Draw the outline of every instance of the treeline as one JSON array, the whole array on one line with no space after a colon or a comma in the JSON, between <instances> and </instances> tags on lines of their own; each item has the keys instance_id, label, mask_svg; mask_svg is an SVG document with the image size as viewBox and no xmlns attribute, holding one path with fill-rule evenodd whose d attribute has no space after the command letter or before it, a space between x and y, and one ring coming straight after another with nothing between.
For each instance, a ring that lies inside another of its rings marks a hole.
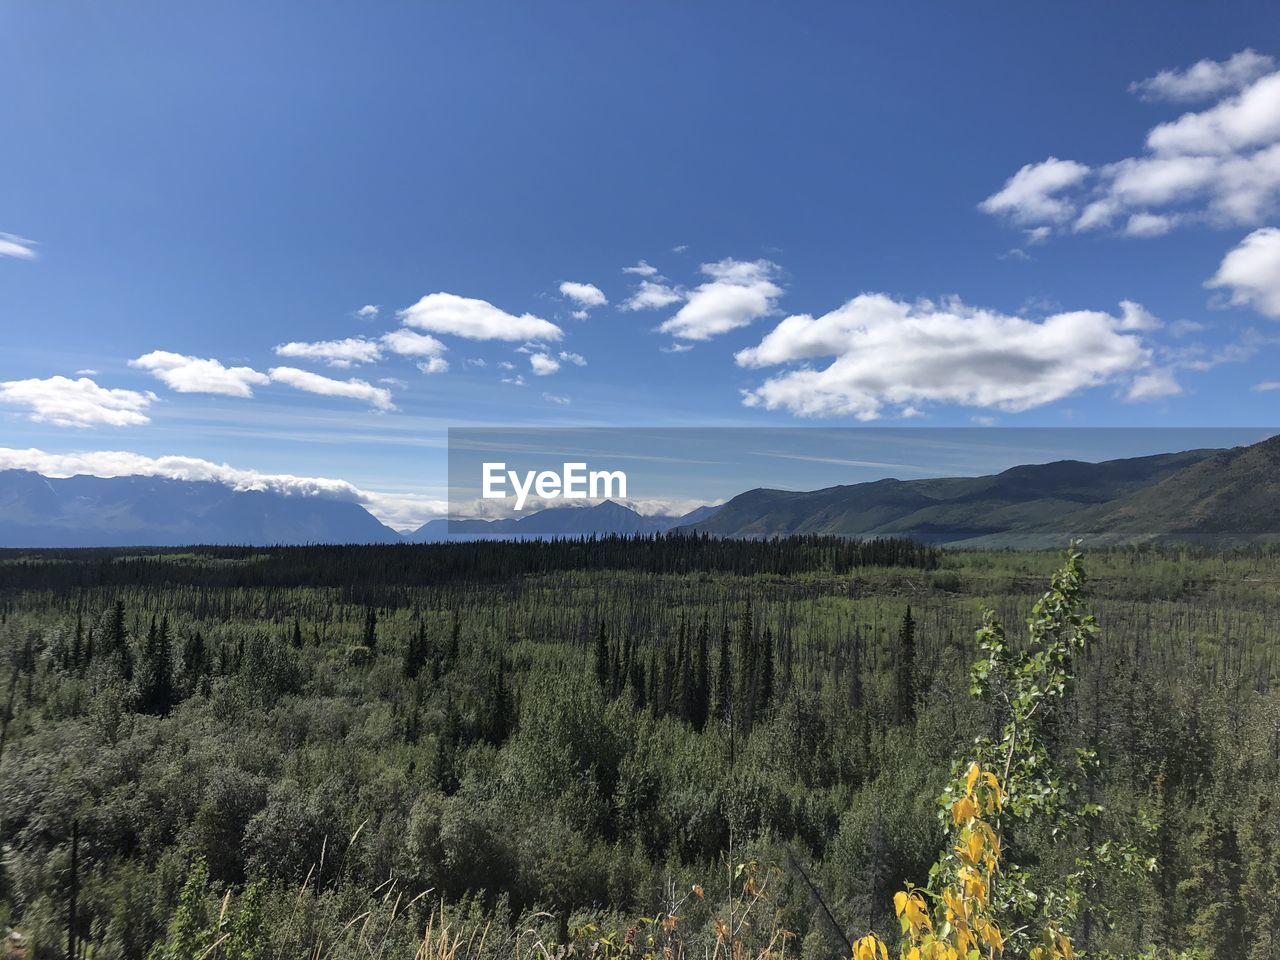
<instances>
[{"instance_id":1,"label":"treeline","mask_svg":"<svg viewBox=\"0 0 1280 960\"><path fill-rule=\"evenodd\" d=\"M937 568L940 549L903 538L860 540L818 535L767 540L723 539L704 534L669 533L530 541L486 541L467 543L252 548L248 547L173 548L133 553L117 550L0 550L0 588L66 591L88 586L168 585L197 584L211 588L329 586L355 590L450 582L491 582L572 570L609 570L666 575L709 572L748 576L760 574L787 576L818 572L844 574L862 567L905 567L928 570Z\"/></svg>"},{"instance_id":2,"label":"treeline","mask_svg":"<svg viewBox=\"0 0 1280 960\"><path fill-rule=\"evenodd\" d=\"M52 552L0 563L0 914L30 936L37 956L59 956L71 926L86 957L143 960L154 945L219 917L251 917L266 940L257 956L364 955L355 931L377 929L384 956L413 956L424 925L443 900L450 922L491 933L468 957L509 957L522 930L562 943L587 926L621 943L636 920L682 904L679 921L714 938L716 912L746 881L725 878L726 864L779 865L768 902L753 908L753 929L791 931L785 952L811 960L848 954L846 939L869 929L896 938L891 893L926 878L943 838L934 800L966 746L1003 723L1000 710L970 698L968 670L983 609L994 608L1014 632L1057 560L1041 554L872 553L838 573L823 540L730 545L756 573L710 567L674 574L588 563L532 575L533 558L600 549L587 543L116 554ZM1045 876L1064 877L1083 853L1136 842L1156 869L1093 879L1075 943L1093 955L1200 949L1203 956L1276 960L1280 946L1280 697L1276 690L1280 561L1271 555L1116 552L1093 557L1091 606L1104 629L1074 665L1079 678L1045 735L1056 760L1097 753L1084 789L1098 811L1080 848L1030 831L1014 853ZM470 549L497 550L491 570L525 571L508 577L419 579L423 555L464 562ZM659 538L631 544L676 553L697 543ZM773 571L806 555L808 565L787 576Z\"/></svg>"}]
</instances>

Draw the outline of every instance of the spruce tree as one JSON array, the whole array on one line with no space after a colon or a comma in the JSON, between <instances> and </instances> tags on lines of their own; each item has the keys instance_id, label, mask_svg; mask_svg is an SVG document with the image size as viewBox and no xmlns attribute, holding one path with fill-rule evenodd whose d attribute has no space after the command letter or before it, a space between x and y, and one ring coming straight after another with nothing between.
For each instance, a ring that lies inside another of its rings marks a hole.
<instances>
[{"instance_id":1,"label":"spruce tree","mask_svg":"<svg viewBox=\"0 0 1280 960\"><path fill-rule=\"evenodd\" d=\"M691 684L692 693L691 700L690 721L696 730L700 732L706 727L710 705L709 647L709 624L705 613L698 629L694 648Z\"/></svg>"},{"instance_id":2,"label":"spruce tree","mask_svg":"<svg viewBox=\"0 0 1280 960\"><path fill-rule=\"evenodd\" d=\"M898 723L906 724L914 721L917 695L916 672L915 622L909 605L900 624L895 671L896 718Z\"/></svg>"},{"instance_id":3,"label":"spruce tree","mask_svg":"<svg viewBox=\"0 0 1280 960\"><path fill-rule=\"evenodd\" d=\"M723 620L718 653L716 696L716 716L723 722L729 722L732 716L732 663L731 636L728 620Z\"/></svg>"},{"instance_id":4,"label":"spruce tree","mask_svg":"<svg viewBox=\"0 0 1280 960\"><path fill-rule=\"evenodd\" d=\"M174 703L172 649L167 616L164 616L158 627L153 616L145 643L138 684L139 708L141 712L163 716L169 713Z\"/></svg>"},{"instance_id":5,"label":"spruce tree","mask_svg":"<svg viewBox=\"0 0 1280 960\"><path fill-rule=\"evenodd\" d=\"M376 609L372 606L367 608L363 633L362 643L369 651L371 655L376 655L378 646L377 627L377 618Z\"/></svg>"}]
</instances>

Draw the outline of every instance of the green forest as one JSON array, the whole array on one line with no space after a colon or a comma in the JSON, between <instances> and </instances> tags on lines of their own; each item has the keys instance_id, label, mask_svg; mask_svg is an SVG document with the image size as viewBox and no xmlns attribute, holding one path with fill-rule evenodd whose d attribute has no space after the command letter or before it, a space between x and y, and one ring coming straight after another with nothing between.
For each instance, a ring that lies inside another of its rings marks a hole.
<instances>
[{"instance_id":1,"label":"green forest","mask_svg":"<svg viewBox=\"0 0 1280 960\"><path fill-rule=\"evenodd\" d=\"M11 957L158 960L302 958L796 958L969 956L1280 960L1280 550L1134 547L1084 552L947 551L906 542L807 537L755 542L671 535L562 542L247 549L0 551L0 921ZM961 936L949 910L968 916L984 944L948 954L936 938ZM950 883L983 909L957 904Z\"/></svg>"}]
</instances>

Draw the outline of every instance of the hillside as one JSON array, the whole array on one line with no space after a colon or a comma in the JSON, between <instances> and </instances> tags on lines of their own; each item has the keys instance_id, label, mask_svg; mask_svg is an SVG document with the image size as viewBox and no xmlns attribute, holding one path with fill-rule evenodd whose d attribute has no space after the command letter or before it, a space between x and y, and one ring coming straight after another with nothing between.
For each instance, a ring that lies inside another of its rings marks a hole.
<instances>
[{"instance_id":1,"label":"hillside","mask_svg":"<svg viewBox=\"0 0 1280 960\"><path fill-rule=\"evenodd\" d=\"M989 543L1003 535L1044 534L1075 528L1069 520L1087 509L1116 502L1215 456L1215 451L1201 450L1092 463L1071 460L1014 467L995 475L966 478L944 478L907 481L889 479L806 492L754 489L730 500L714 517L691 525L691 529L726 536L778 536L796 534L825 534L845 536L908 536L935 543L960 542L984 538Z\"/></svg>"}]
</instances>

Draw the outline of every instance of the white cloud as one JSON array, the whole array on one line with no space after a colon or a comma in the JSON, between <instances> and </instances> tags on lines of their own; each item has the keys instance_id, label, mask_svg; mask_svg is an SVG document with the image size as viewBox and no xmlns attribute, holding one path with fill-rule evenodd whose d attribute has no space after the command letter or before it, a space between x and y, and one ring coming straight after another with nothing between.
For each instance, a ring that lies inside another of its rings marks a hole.
<instances>
[{"instance_id":1,"label":"white cloud","mask_svg":"<svg viewBox=\"0 0 1280 960\"><path fill-rule=\"evenodd\" d=\"M390 390L372 385L361 379L337 380L299 369L288 367L276 367L269 371L272 380L302 391L320 395L349 398L366 401L374 408L383 411L394 409Z\"/></svg>"},{"instance_id":2,"label":"white cloud","mask_svg":"<svg viewBox=\"0 0 1280 960\"><path fill-rule=\"evenodd\" d=\"M661 352L670 353L674 354L688 352L694 350L694 345L676 341L667 346L659 348Z\"/></svg>"},{"instance_id":3,"label":"white cloud","mask_svg":"<svg viewBox=\"0 0 1280 960\"><path fill-rule=\"evenodd\" d=\"M446 345L435 337L403 328L398 330L389 332L381 338L382 345L392 352L400 355L411 356L438 357L447 349Z\"/></svg>"},{"instance_id":4,"label":"white cloud","mask_svg":"<svg viewBox=\"0 0 1280 960\"><path fill-rule=\"evenodd\" d=\"M571 399L566 396L543 392L542 396L544 400L555 405L566 406L571 403Z\"/></svg>"},{"instance_id":5,"label":"white cloud","mask_svg":"<svg viewBox=\"0 0 1280 960\"><path fill-rule=\"evenodd\" d=\"M1074 212L1073 204L1058 195L1079 183L1088 175L1089 167L1078 162L1051 157L1041 162L1025 165L1006 182L1000 191L986 198L979 206L986 213L1007 215L1019 223L1061 222L1070 218Z\"/></svg>"},{"instance_id":6,"label":"white cloud","mask_svg":"<svg viewBox=\"0 0 1280 960\"><path fill-rule=\"evenodd\" d=\"M428 360L417 364L418 369L425 374L437 374L449 371L449 365L448 361L441 357L433 357Z\"/></svg>"},{"instance_id":7,"label":"white cloud","mask_svg":"<svg viewBox=\"0 0 1280 960\"><path fill-rule=\"evenodd\" d=\"M552 375L560 369L560 362L553 357L546 353L533 353L529 358L532 371L535 375L542 376Z\"/></svg>"},{"instance_id":8,"label":"white cloud","mask_svg":"<svg viewBox=\"0 0 1280 960\"><path fill-rule=\"evenodd\" d=\"M480 340L496 339L509 341L534 339L559 340L564 332L553 323L528 313L518 316L507 313L487 301L438 292L422 297L417 303L397 313L402 322L408 325L432 332Z\"/></svg>"},{"instance_id":9,"label":"white cloud","mask_svg":"<svg viewBox=\"0 0 1280 960\"><path fill-rule=\"evenodd\" d=\"M1251 389L1256 392L1268 392L1280 390L1280 381L1270 381L1257 384Z\"/></svg>"},{"instance_id":10,"label":"white cloud","mask_svg":"<svg viewBox=\"0 0 1280 960\"><path fill-rule=\"evenodd\" d=\"M647 277L652 277L658 275L658 270L642 259L636 265L623 268L622 272Z\"/></svg>"},{"instance_id":11,"label":"white cloud","mask_svg":"<svg viewBox=\"0 0 1280 960\"><path fill-rule=\"evenodd\" d=\"M356 364L375 362L381 358L381 350L377 342L361 338L345 338L347 339L313 342L291 342L275 346L274 352L281 357L322 361L333 367L346 368Z\"/></svg>"},{"instance_id":12,"label":"white cloud","mask_svg":"<svg viewBox=\"0 0 1280 960\"><path fill-rule=\"evenodd\" d=\"M1202 60L1184 70L1170 69L1161 71L1153 77L1130 84L1130 91L1149 101L1187 102L1209 98L1241 89L1259 77L1275 70L1275 61L1269 56L1261 55L1249 48L1223 61Z\"/></svg>"},{"instance_id":13,"label":"white cloud","mask_svg":"<svg viewBox=\"0 0 1280 960\"><path fill-rule=\"evenodd\" d=\"M659 331L683 340L704 340L746 325L774 311L776 300L784 292L772 279L778 271L777 265L765 260L745 261L726 259L718 262L702 264L701 270L709 279L691 292L684 306L673 316L659 326Z\"/></svg>"},{"instance_id":14,"label":"white cloud","mask_svg":"<svg viewBox=\"0 0 1280 960\"><path fill-rule=\"evenodd\" d=\"M559 355L560 361L568 362L581 367L585 367L587 363L586 359L580 354L572 352L568 352L562 351Z\"/></svg>"},{"instance_id":15,"label":"white cloud","mask_svg":"<svg viewBox=\"0 0 1280 960\"><path fill-rule=\"evenodd\" d=\"M1259 225L1275 211L1280 197L1280 73L1270 59L1249 53L1217 65L1220 69L1216 92L1224 98L1205 110L1188 112L1174 120L1156 125L1146 136L1146 152L1098 167L1086 183L1087 167L1054 158L1022 168L1000 191L979 205L985 212L1006 215L1022 226L1052 227L1071 220L1074 231L1098 230L1118 224L1125 234L1137 237L1160 236L1179 226L1199 222L1227 225ZM1213 71L1205 62L1163 84L1166 90L1178 77L1187 91L1198 84L1207 96L1213 84L1206 80Z\"/></svg>"},{"instance_id":16,"label":"white cloud","mask_svg":"<svg viewBox=\"0 0 1280 960\"><path fill-rule=\"evenodd\" d=\"M367 320L376 319L380 312L380 305L366 304L355 311L355 316L360 319Z\"/></svg>"},{"instance_id":17,"label":"white cloud","mask_svg":"<svg viewBox=\"0 0 1280 960\"><path fill-rule=\"evenodd\" d=\"M1056 313L1039 322L970 306L959 301L906 303L881 294L862 294L822 317L788 316L756 346L735 354L739 366L755 368L835 357L823 370L806 365L777 375L743 395L746 405L787 409L804 416L852 416L867 421L886 415L886 406L898 414L926 403L949 403L1014 412L1031 409L1085 389L1139 373L1150 365L1151 351L1125 325L1134 323L1136 305L1126 306L1119 317L1091 310Z\"/></svg>"},{"instance_id":18,"label":"white cloud","mask_svg":"<svg viewBox=\"0 0 1280 960\"><path fill-rule=\"evenodd\" d=\"M239 491L266 491L292 496L339 500L364 505L381 520L398 529L412 529L434 516L445 515L449 509L446 501L412 494L383 493L363 490L344 480L265 473L185 456L149 457L125 451L98 451L58 454L36 449L0 448L0 470L13 469L33 471L49 477L88 475L100 477L149 476L191 481L219 482Z\"/></svg>"},{"instance_id":19,"label":"white cloud","mask_svg":"<svg viewBox=\"0 0 1280 960\"><path fill-rule=\"evenodd\" d=\"M143 413L156 398L152 392L142 393L130 390L103 388L87 377L72 380L61 375L42 379L31 379L0 382L0 403L26 408L30 420L65 427L121 426L145 424L150 419Z\"/></svg>"},{"instance_id":20,"label":"white cloud","mask_svg":"<svg viewBox=\"0 0 1280 960\"><path fill-rule=\"evenodd\" d=\"M1230 291L1230 300L1233 304L1251 306L1262 314L1280 320L1280 228L1269 227L1253 231L1225 256L1215 276L1205 284L1212 288L1225 288Z\"/></svg>"},{"instance_id":21,"label":"white cloud","mask_svg":"<svg viewBox=\"0 0 1280 960\"><path fill-rule=\"evenodd\" d=\"M91 368L76 370L76 376L87 376L92 377L97 375L99 371Z\"/></svg>"},{"instance_id":22,"label":"white cloud","mask_svg":"<svg viewBox=\"0 0 1280 960\"><path fill-rule=\"evenodd\" d=\"M517 386L525 386L526 382L521 374L513 377L502 378L501 382Z\"/></svg>"},{"instance_id":23,"label":"white cloud","mask_svg":"<svg viewBox=\"0 0 1280 960\"><path fill-rule=\"evenodd\" d=\"M1121 305L1121 315L1117 328L1126 331L1141 331L1159 329L1162 325L1161 321L1140 304L1129 300L1122 300Z\"/></svg>"},{"instance_id":24,"label":"white cloud","mask_svg":"<svg viewBox=\"0 0 1280 960\"><path fill-rule=\"evenodd\" d=\"M500 368L509 371L514 369L514 364L509 361L502 361L498 364Z\"/></svg>"},{"instance_id":25,"label":"white cloud","mask_svg":"<svg viewBox=\"0 0 1280 960\"><path fill-rule=\"evenodd\" d=\"M482 358L469 358L465 361L467 365L479 368L484 368L487 366L487 362Z\"/></svg>"},{"instance_id":26,"label":"white cloud","mask_svg":"<svg viewBox=\"0 0 1280 960\"><path fill-rule=\"evenodd\" d=\"M1142 401L1154 400L1182 394L1183 389L1176 379L1172 370L1165 368L1157 368L1135 377L1126 395L1127 400Z\"/></svg>"},{"instance_id":27,"label":"white cloud","mask_svg":"<svg viewBox=\"0 0 1280 960\"><path fill-rule=\"evenodd\" d=\"M584 308L591 308L606 305L608 301L604 293L593 284L565 281L558 286L561 294L571 299Z\"/></svg>"},{"instance_id":28,"label":"white cloud","mask_svg":"<svg viewBox=\"0 0 1280 960\"><path fill-rule=\"evenodd\" d=\"M1174 228L1178 223L1179 217L1175 215L1163 215L1146 212L1141 212L1130 215L1123 232L1130 236L1141 237L1152 237L1164 235Z\"/></svg>"},{"instance_id":29,"label":"white cloud","mask_svg":"<svg viewBox=\"0 0 1280 960\"><path fill-rule=\"evenodd\" d=\"M647 280L643 280L630 296L621 305L621 309L628 311L635 311L651 309L660 309L684 300L685 294L681 291L664 283Z\"/></svg>"},{"instance_id":30,"label":"white cloud","mask_svg":"<svg viewBox=\"0 0 1280 960\"><path fill-rule=\"evenodd\" d=\"M129 361L131 367L147 370L173 390L182 393L206 393L248 398L253 396L252 387L264 385L271 381L268 376L250 367L225 367L219 360L193 357L172 352L156 350Z\"/></svg>"},{"instance_id":31,"label":"white cloud","mask_svg":"<svg viewBox=\"0 0 1280 960\"><path fill-rule=\"evenodd\" d=\"M35 242L13 234L0 232L0 257L7 257L30 260L36 259Z\"/></svg>"}]
</instances>

